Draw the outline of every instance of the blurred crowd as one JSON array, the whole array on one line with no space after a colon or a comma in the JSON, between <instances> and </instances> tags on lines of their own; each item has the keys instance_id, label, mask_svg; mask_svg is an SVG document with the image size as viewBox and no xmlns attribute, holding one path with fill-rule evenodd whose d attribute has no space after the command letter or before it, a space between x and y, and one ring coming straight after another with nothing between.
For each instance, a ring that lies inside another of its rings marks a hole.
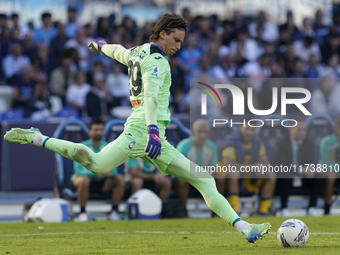
<instances>
[{"instance_id":1,"label":"blurred crowd","mask_svg":"<svg viewBox=\"0 0 340 255\"><path fill-rule=\"evenodd\" d=\"M127 67L109 58L90 51L86 45L95 38L102 38L112 44L120 44L128 48L148 42L154 23L148 22L138 28L133 17L125 17L119 25L113 15L98 18L97 23L77 24L77 9L69 8L66 25L55 20L49 12L41 15L42 27L35 27L31 24L21 26L19 14L14 13L10 15L0 14L0 105L0 113L9 109L22 109L25 118L39 120L56 115L64 108L73 108L78 116L107 117L113 114L112 109L119 106L130 106ZM241 11L235 11L232 20L219 20L217 15L192 17L189 7L182 10L183 17L191 23L181 50L175 55L169 58L171 68L172 82L170 104L172 113L188 113L190 102L190 78L213 79L252 78L260 82L246 83L240 88L246 92L248 86L254 87L254 106L258 109L269 109L271 105L271 92L268 88L285 84L266 83L265 78L334 78L296 84L308 89L313 95L308 107L312 113L326 113L336 116L340 111L340 105L336 102L340 94L340 87L335 80L340 77L340 65L339 61L340 47L339 19L335 17L332 25L324 25L322 10L316 10L314 18L303 18L302 27L298 28L294 22L293 12L287 12L285 24L275 25L269 21L266 12L260 11L252 21L245 19ZM223 110L229 113L232 104L228 103ZM228 99L228 93L221 93Z\"/></svg>"}]
</instances>

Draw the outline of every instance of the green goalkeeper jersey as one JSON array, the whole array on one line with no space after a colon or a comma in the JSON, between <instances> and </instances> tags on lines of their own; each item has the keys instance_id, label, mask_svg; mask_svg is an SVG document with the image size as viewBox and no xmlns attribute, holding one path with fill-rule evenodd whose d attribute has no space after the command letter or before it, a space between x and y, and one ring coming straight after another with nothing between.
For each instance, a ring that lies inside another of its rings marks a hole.
<instances>
[{"instance_id":1,"label":"green goalkeeper jersey","mask_svg":"<svg viewBox=\"0 0 340 255\"><path fill-rule=\"evenodd\" d=\"M144 125L156 124L160 122L166 125L170 124L170 112L168 108L169 102L171 79L170 66L161 49L157 44L147 43L140 46L137 46L130 49L126 49L122 46L118 44L104 44L101 50L108 56L120 62L128 67L130 95L130 99L133 109L131 116L127 120L126 125L130 124L139 126Z\"/></svg>"}]
</instances>

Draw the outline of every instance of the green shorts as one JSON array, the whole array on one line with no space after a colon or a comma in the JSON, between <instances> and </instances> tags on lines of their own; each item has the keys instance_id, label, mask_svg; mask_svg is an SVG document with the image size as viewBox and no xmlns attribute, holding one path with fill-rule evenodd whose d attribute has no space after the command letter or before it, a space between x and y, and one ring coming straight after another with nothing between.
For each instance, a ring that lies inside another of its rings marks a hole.
<instances>
[{"instance_id":1,"label":"green shorts","mask_svg":"<svg viewBox=\"0 0 340 255\"><path fill-rule=\"evenodd\" d=\"M168 166L174 159L179 157L183 155L166 140L165 133L165 125L158 124L160 138L162 145L161 151L161 155L156 158L158 159L150 159L145 151L146 146L147 142L148 134L145 128L129 124L131 125L125 126L123 133L116 139L112 143L126 153L129 157L134 158L140 158L152 164L164 175L170 175L167 171Z\"/></svg>"}]
</instances>

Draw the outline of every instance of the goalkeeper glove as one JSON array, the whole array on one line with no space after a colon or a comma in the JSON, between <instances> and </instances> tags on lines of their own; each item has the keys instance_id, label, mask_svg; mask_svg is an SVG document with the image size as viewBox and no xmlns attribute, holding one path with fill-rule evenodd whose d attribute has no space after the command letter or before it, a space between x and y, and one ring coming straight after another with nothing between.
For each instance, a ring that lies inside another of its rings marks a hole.
<instances>
[{"instance_id":1,"label":"goalkeeper glove","mask_svg":"<svg viewBox=\"0 0 340 255\"><path fill-rule=\"evenodd\" d=\"M159 137L159 130L157 126L158 125L149 125L148 128L148 138L147 145L145 151L146 152L148 157L152 159L156 159L157 157L161 155L161 141Z\"/></svg>"},{"instance_id":2,"label":"goalkeeper glove","mask_svg":"<svg viewBox=\"0 0 340 255\"><path fill-rule=\"evenodd\" d=\"M99 52L102 56L105 55L101 50L102 46L106 44L107 44L105 40L100 39L96 39L98 40L92 41L88 44L88 47L92 50Z\"/></svg>"}]
</instances>

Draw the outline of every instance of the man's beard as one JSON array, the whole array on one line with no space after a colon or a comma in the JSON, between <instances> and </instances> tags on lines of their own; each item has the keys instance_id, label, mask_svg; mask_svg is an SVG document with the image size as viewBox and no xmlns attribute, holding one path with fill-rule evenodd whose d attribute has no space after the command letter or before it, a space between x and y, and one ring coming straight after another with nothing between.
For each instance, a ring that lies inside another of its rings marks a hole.
<instances>
[{"instance_id":1,"label":"man's beard","mask_svg":"<svg viewBox=\"0 0 340 255\"><path fill-rule=\"evenodd\" d=\"M100 141L101 141L102 137L93 137L93 140L97 142Z\"/></svg>"}]
</instances>

